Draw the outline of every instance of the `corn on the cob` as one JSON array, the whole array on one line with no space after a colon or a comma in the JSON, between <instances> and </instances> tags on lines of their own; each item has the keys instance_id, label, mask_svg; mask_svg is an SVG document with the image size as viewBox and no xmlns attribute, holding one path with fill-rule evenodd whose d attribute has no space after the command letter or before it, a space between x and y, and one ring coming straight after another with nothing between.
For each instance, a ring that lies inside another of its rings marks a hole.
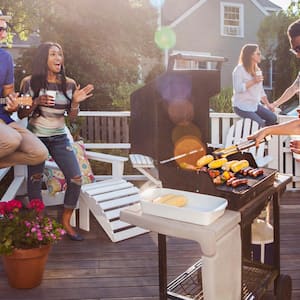
<instances>
[{"instance_id":1,"label":"corn on the cob","mask_svg":"<svg viewBox=\"0 0 300 300\"><path fill-rule=\"evenodd\" d=\"M208 167L212 169L216 169L222 167L222 165L226 163L227 161L227 159L225 158L221 158L216 160L211 161L208 165Z\"/></svg>"},{"instance_id":2,"label":"corn on the cob","mask_svg":"<svg viewBox=\"0 0 300 300\"><path fill-rule=\"evenodd\" d=\"M231 169L231 165L232 165L237 162L239 161L237 160L230 160L232 161L227 161L222 167L223 170L226 171L230 171Z\"/></svg>"},{"instance_id":3,"label":"corn on the cob","mask_svg":"<svg viewBox=\"0 0 300 300\"><path fill-rule=\"evenodd\" d=\"M238 172L242 169L248 167L249 167L249 162L246 160L241 160L237 162L232 165L231 166L232 173L233 172L235 173Z\"/></svg>"},{"instance_id":4,"label":"corn on the cob","mask_svg":"<svg viewBox=\"0 0 300 300\"><path fill-rule=\"evenodd\" d=\"M186 205L187 203L187 199L185 196L181 195L178 195L168 194L157 198L152 201L155 203L157 203L169 205L178 207L182 207Z\"/></svg>"},{"instance_id":5,"label":"corn on the cob","mask_svg":"<svg viewBox=\"0 0 300 300\"><path fill-rule=\"evenodd\" d=\"M206 155L197 160L196 164L198 168L200 168L208 164L215 159L214 158L212 155Z\"/></svg>"}]
</instances>

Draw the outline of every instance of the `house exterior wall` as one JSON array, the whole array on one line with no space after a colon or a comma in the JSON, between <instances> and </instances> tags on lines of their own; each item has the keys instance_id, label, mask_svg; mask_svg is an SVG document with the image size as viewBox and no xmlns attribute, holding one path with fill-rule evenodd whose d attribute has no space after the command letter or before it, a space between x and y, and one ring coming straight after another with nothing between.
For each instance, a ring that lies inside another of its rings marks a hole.
<instances>
[{"instance_id":1,"label":"house exterior wall","mask_svg":"<svg viewBox=\"0 0 300 300\"><path fill-rule=\"evenodd\" d=\"M177 50L204 52L216 56L221 56L226 58L229 60L222 65L221 80L221 87L227 87L232 85L232 78L231 74L234 68L237 63L240 51L243 45L247 43L257 43L257 33L260 23L266 15L250 0L227 0L229 1L214 0L206 1L188 17L173 27L176 34L177 40L175 48ZM243 4L244 14L244 37L237 37L221 36L221 2L239 4Z\"/></svg>"}]
</instances>

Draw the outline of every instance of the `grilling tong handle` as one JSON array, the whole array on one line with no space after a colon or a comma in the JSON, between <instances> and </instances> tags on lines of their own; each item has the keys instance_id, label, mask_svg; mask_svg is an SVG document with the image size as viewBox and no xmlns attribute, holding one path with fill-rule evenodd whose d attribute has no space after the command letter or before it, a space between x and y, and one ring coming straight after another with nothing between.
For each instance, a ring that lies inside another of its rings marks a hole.
<instances>
[{"instance_id":1,"label":"grilling tong handle","mask_svg":"<svg viewBox=\"0 0 300 300\"><path fill-rule=\"evenodd\" d=\"M218 149L213 152L213 155L216 157L226 157L232 154L234 154L255 146L255 140L247 140L245 141L240 143L236 145L233 145L223 149ZM260 143L266 142L270 141L271 137L272 136L266 136L265 138L260 141Z\"/></svg>"},{"instance_id":2,"label":"grilling tong handle","mask_svg":"<svg viewBox=\"0 0 300 300\"><path fill-rule=\"evenodd\" d=\"M226 157L230 155L241 151L249 148L255 146L255 140L247 140L237 145L233 145L226 148L219 149L215 150L212 154L216 157ZM181 154L165 160L161 160L159 164L163 164L194 154L203 151L203 148L199 148L193 150L186 153ZM270 140L272 136L267 136L259 143L262 143Z\"/></svg>"}]
</instances>

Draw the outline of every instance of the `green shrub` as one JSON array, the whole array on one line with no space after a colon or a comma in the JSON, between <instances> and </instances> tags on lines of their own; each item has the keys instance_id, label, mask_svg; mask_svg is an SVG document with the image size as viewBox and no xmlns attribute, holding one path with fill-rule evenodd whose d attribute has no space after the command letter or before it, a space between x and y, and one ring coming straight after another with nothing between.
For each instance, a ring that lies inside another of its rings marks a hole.
<instances>
[{"instance_id":1,"label":"green shrub","mask_svg":"<svg viewBox=\"0 0 300 300\"><path fill-rule=\"evenodd\" d=\"M112 90L109 95L111 96L113 106L121 110L130 110L130 97L133 92L144 85L140 84L136 84L130 83L122 82Z\"/></svg>"},{"instance_id":2,"label":"green shrub","mask_svg":"<svg viewBox=\"0 0 300 300\"><path fill-rule=\"evenodd\" d=\"M221 89L220 93L210 98L210 109L214 111L215 112L232 113L233 112L232 105L232 100L231 100L233 93L233 89L230 87L226 88Z\"/></svg>"}]
</instances>

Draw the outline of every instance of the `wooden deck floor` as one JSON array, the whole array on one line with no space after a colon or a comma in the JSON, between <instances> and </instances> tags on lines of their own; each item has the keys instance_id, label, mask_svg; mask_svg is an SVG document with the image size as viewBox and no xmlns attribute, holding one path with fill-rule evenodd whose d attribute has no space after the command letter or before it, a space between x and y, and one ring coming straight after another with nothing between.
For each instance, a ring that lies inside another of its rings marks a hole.
<instances>
[{"instance_id":1,"label":"wooden deck floor","mask_svg":"<svg viewBox=\"0 0 300 300\"><path fill-rule=\"evenodd\" d=\"M99 225L93 219L91 231L87 233L83 232L86 241L80 242L73 242L66 238L54 246L50 254L41 286L30 290L18 290L10 288L7 283L2 264L0 262L0 299L7 300L32 300L39 299L70 300L81 299L87 300L102 299L127 300L131 299L140 300L158 300L158 273L157 250L157 239L156 234L150 233L117 243L111 243ZM300 192L286 192L282 200L281 219L281 273L291 275L293 282L293 300L300 299L300 206L299 200ZM199 259L200 255L200 248L195 242L172 238L168 238L168 274L170 281ZM56 216L60 213L60 208L48 208L48 214ZM297 207L291 206L299 203Z\"/></svg>"}]
</instances>

